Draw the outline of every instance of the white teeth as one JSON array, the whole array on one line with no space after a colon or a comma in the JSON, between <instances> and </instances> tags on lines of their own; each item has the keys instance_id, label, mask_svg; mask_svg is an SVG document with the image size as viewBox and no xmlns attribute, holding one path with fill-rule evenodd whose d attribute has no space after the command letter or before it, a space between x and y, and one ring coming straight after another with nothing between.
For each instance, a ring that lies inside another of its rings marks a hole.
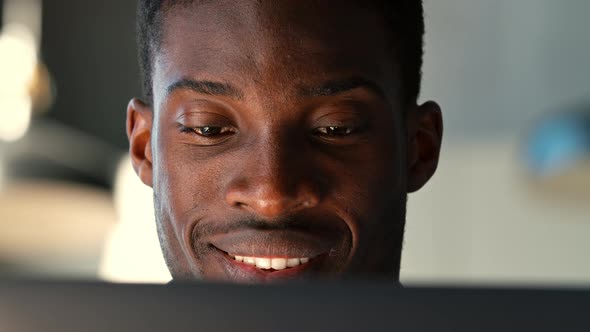
<instances>
[{"instance_id":1,"label":"white teeth","mask_svg":"<svg viewBox=\"0 0 590 332\"><path fill-rule=\"evenodd\" d=\"M254 257L244 257L243 260L244 263L251 265L256 265L256 261Z\"/></svg>"},{"instance_id":2,"label":"white teeth","mask_svg":"<svg viewBox=\"0 0 590 332\"><path fill-rule=\"evenodd\" d=\"M306 257L302 258L272 258L250 257L246 256L230 255L233 259L239 262L242 262L249 265L253 265L261 269L268 269L281 270L298 266L298 265L308 263L310 259Z\"/></svg>"},{"instance_id":3,"label":"white teeth","mask_svg":"<svg viewBox=\"0 0 590 332\"><path fill-rule=\"evenodd\" d=\"M257 267L261 269L270 269L271 267L271 259L269 258L255 258L256 266Z\"/></svg>"},{"instance_id":4,"label":"white teeth","mask_svg":"<svg viewBox=\"0 0 590 332\"><path fill-rule=\"evenodd\" d=\"M298 258L290 258L292 259L287 259L286 265L288 266L286 267L294 267L299 265L300 263L300 259Z\"/></svg>"},{"instance_id":5,"label":"white teeth","mask_svg":"<svg viewBox=\"0 0 590 332\"><path fill-rule=\"evenodd\" d=\"M286 268L287 266L287 259L283 258L273 258L271 261L271 265L272 269L278 270L282 270Z\"/></svg>"}]
</instances>

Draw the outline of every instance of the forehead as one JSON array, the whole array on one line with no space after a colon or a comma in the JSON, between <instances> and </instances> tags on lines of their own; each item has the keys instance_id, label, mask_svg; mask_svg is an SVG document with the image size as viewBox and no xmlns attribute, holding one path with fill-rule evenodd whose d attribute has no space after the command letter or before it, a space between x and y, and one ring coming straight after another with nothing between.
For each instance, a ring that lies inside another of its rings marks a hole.
<instances>
[{"instance_id":1,"label":"forehead","mask_svg":"<svg viewBox=\"0 0 590 332\"><path fill-rule=\"evenodd\" d=\"M252 0L230 1L219 0L200 2L196 1L189 5L175 6L165 13L162 25L163 33L160 48L155 57L154 76L154 94L164 90L167 83L187 76L218 81L227 81L240 86L264 86L276 92L278 87L283 94L302 85L351 76L359 76L377 82L386 91L394 91L397 85L387 32L382 14L373 8L359 5L352 1L272 0Z\"/></svg>"}]
</instances>

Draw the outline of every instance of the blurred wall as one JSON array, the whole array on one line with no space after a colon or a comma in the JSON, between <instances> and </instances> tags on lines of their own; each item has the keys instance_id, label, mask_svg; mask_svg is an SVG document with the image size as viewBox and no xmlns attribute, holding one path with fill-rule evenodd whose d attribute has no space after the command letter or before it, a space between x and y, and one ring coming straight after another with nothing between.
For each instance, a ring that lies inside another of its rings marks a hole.
<instances>
[{"instance_id":1,"label":"blurred wall","mask_svg":"<svg viewBox=\"0 0 590 332\"><path fill-rule=\"evenodd\" d=\"M57 91L57 99L49 115L53 119L86 133L123 150L128 148L125 131L126 106L130 98L140 93L139 72L136 58L135 35L135 17L136 1L105 0L97 1L63 0L45 0L43 4L43 32L42 51L43 57L54 77Z\"/></svg>"},{"instance_id":2,"label":"blurred wall","mask_svg":"<svg viewBox=\"0 0 590 332\"><path fill-rule=\"evenodd\" d=\"M42 20L41 59L49 69L55 89L55 101L47 113L36 113L27 134L16 141L0 142L0 167L5 175L0 181L0 275L4 272L59 276L96 277L104 239L117 218L110 190L119 159L127 150L125 131L126 105L132 96L139 94L139 79L135 43L135 1L102 0L98 1L64 0L42 0ZM12 0L13 7L27 11L26 2L36 4L36 1ZM0 0L0 11L6 2Z\"/></svg>"},{"instance_id":3,"label":"blurred wall","mask_svg":"<svg viewBox=\"0 0 590 332\"><path fill-rule=\"evenodd\" d=\"M445 114L446 136L469 139L479 138L489 140L506 135L518 135L530 125L531 120L546 112L558 110L568 104L590 99L590 39L588 17L590 2L585 0L565 0L561 1L543 0L425 0L426 26L426 53L422 97L440 100Z\"/></svg>"},{"instance_id":4,"label":"blurred wall","mask_svg":"<svg viewBox=\"0 0 590 332\"><path fill-rule=\"evenodd\" d=\"M566 109L571 105L590 100L590 26L586 17L590 11L590 2L583 0L496 0L482 1L460 0L425 0L427 32L422 99L435 99L442 105L445 122L445 139L438 172L430 183L419 192L410 196L407 232L402 274L406 282L465 282L590 283L590 265L585 258L590 249L590 189L574 185L564 190L556 190L533 179L525 166L523 152L527 133L542 114ZM589 178L590 174L586 168L580 177Z\"/></svg>"}]
</instances>

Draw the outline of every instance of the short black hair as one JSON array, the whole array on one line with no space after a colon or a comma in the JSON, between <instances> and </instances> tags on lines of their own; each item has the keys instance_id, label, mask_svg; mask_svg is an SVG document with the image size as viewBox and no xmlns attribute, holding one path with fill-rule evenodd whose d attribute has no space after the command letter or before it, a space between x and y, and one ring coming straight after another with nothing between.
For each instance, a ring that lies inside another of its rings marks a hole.
<instances>
[{"instance_id":1,"label":"short black hair","mask_svg":"<svg viewBox=\"0 0 590 332\"><path fill-rule=\"evenodd\" d=\"M416 102L420 92L423 58L424 18L422 0L373 0L383 14L395 44L393 58L398 61L401 76L402 96L404 104ZM139 0L137 15L137 37L139 61L141 73L141 80L145 101L151 104L153 95L152 86L152 74L154 54L159 50L162 38L162 23L165 12L176 5L186 5L200 0Z\"/></svg>"}]
</instances>

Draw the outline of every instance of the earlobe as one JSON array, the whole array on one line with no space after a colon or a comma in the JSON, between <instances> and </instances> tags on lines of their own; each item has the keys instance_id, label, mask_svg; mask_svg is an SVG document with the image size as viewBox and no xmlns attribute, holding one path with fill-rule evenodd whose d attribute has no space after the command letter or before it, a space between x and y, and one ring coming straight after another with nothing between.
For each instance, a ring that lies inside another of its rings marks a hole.
<instances>
[{"instance_id":1,"label":"earlobe","mask_svg":"<svg viewBox=\"0 0 590 332\"><path fill-rule=\"evenodd\" d=\"M152 166L151 133L153 114L151 107L138 98L134 98L129 103L127 109L127 118L126 129L130 147L130 156L132 163L134 169L143 183L151 187L153 183Z\"/></svg>"},{"instance_id":2,"label":"earlobe","mask_svg":"<svg viewBox=\"0 0 590 332\"><path fill-rule=\"evenodd\" d=\"M407 115L407 124L408 132L407 143L408 177L407 192L409 193L417 191L425 185L435 172L438 164L442 140L443 130L442 114L439 105L434 102L430 101L418 107Z\"/></svg>"}]
</instances>

